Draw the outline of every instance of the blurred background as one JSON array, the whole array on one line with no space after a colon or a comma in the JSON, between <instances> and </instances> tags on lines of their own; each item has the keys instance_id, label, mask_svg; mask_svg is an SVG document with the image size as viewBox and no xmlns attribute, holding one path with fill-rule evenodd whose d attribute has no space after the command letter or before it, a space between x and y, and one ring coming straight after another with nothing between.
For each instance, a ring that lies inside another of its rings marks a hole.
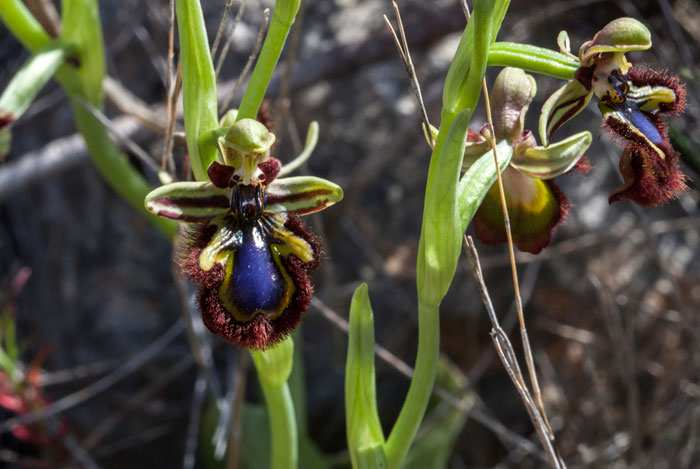
<instances>
[{"instance_id":1,"label":"blurred background","mask_svg":"<svg viewBox=\"0 0 700 469\"><path fill-rule=\"evenodd\" d=\"M48 446L23 444L6 432L0 436L0 459L13 468L19 455L34 458L33 467L225 467L213 458L212 427L225 427L253 435L237 416L223 420L211 406L212 394L227 402L262 401L253 371L240 352L198 327L189 328L188 290L173 279L172 245L108 187L94 169L75 130L67 97L52 81L22 119L13 126L12 152L0 165L0 301L5 315L15 316L22 361L55 416L40 427L56 441ZM700 468L700 256L699 169L700 9L694 0L602 1L518 1L512 3L498 40L524 42L555 49L558 31L568 30L573 52L609 21L623 15L639 19L652 31L653 49L628 55L630 61L673 70L688 84L688 110L670 122L675 145L681 152L690 190L664 208L642 209L625 200L608 206L607 195L622 182L616 167L622 150L598 131L603 121L594 105L568 124L562 135L589 128L595 139L587 154L595 168L586 176L568 175L556 179L574 205L551 246L536 256L517 253L528 330L545 402L561 455L570 467ZM367 281L374 310L376 341L412 367L417 337L415 263L429 155L411 85L381 15L394 17L388 0L305 0L270 90L268 108L279 141L273 154L285 163L295 157L311 120L320 122L319 146L303 171L335 181L345 189L345 201L305 220L323 237L325 256L314 276L316 294L295 344L304 362L295 375L306 391L308 434L334 467L347 467L343 397L346 336L338 322L347 316L351 295L359 283ZM441 311L443 354L450 363L447 387L462 399L461 411L437 398L423 434L452 417L443 438L446 466L455 468L546 467L529 417L492 347L489 322L465 257ZM100 0L110 80L106 112L117 130L137 141L159 163L162 152L169 9L167 1ZM443 80L465 23L459 1L400 1L406 32L431 122L439 124ZM490 294L503 325L521 353L506 246L478 246ZM222 90L231 90L255 44L263 12L273 1L247 0L219 76ZM380 415L387 433L397 416L409 383L396 364L377 359L377 384ZM3 88L30 54L0 25L0 84ZM538 90L525 127L535 130L541 104L563 82L536 75ZM212 42L226 2L202 0ZM134 157L133 162L156 186L158 177ZM241 4L235 0L228 18L227 37ZM244 459L244 467L266 467L267 455L258 460ZM472 118L471 128L478 129L485 120L482 108ZM181 162L185 149L176 143L175 156ZM151 113L135 110L134 103L143 103ZM191 340L205 353L192 355ZM487 77L491 84L499 69L489 69ZM0 421L15 415L5 410Z\"/></svg>"}]
</instances>

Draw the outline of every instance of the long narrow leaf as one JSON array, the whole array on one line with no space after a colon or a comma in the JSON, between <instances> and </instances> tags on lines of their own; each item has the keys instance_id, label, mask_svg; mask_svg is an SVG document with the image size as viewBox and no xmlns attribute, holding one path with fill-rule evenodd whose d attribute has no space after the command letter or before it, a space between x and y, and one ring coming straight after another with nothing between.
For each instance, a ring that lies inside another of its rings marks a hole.
<instances>
[{"instance_id":1,"label":"long narrow leaf","mask_svg":"<svg viewBox=\"0 0 700 469\"><path fill-rule=\"evenodd\" d=\"M260 55L256 64L248 86L242 100L237 116L237 120L245 118L256 118L257 114L275 67L278 61L290 30L293 24L302 0L277 0L275 5L270 24Z\"/></svg>"},{"instance_id":2,"label":"long narrow leaf","mask_svg":"<svg viewBox=\"0 0 700 469\"><path fill-rule=\"evenodd\" d=\"M368 294L367 284L361 284L356 290L353 296L350 311L350 322L345 381L345 403L348 445L354 467L358 467L358 459L370 464L374 458L366 458L370 454L379 455L379 460L383 460L383 453L381 449L384 443L384 437L378 415L376 399L375 369L374 362L374 343L373 314Z\"/></svg>"},{"instance_id":3,"label":"long narrow leaf","mask_svg":"<svg viewBox=\"0 0 700 469\"><path fill-rule=\"evenodd\" d=\"M203 16L199 0L176 0L177 21L180 40L180 61L182 69L182 86L184 117L188 151L192 169L196 179L201 181L208 180L205 169L216 159L217 151L216 146L207 144L206 137L218 126L216 88L216 79L211 57Z\"/></svg>"},{"instance_id":4,"label":"long narrow leaf","mask_svg":"<svg viewBox=\"0 0 700 469\"><path fill-rule=\"evenodd\" d=\"M439 155L434 155L431 161L428 178L423 216L423 222L419 247L417 277L419 300L432 304L439 303L446 293L453 277L461 250L461 239L463 232L459 229L457 199L457 186L466 143L466 137L471 110L466 110L459 113L450 127Z\"/></svg>"}]
</instances>

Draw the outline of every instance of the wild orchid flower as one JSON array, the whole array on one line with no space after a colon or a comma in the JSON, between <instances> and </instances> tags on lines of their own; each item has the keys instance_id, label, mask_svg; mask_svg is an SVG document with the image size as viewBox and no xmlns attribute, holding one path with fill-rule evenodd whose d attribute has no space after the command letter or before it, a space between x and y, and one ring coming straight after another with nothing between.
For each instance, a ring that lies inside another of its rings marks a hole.
<instances>
[{"instance_id":1,"label":"wild orchid flower","mask_svg":"<svg viewBox=\"0 0 700 469\"><path fill-rule=\"evenodd\" d=\"M204 322L210 330L230 342L253 349L265 349L277 343L296 328L311 298L312 290L308 274L318 264L321 248L319 240L304 227L298 216L319 211L341 200L343 193L340 187L324 179L308 176L275 179L280 171L279 161L270 157L270 149L276 137L261 123L251 119L242 119L231 126L224 137L218 138L222 162L213 162L208 169L209 182L177 182L155 189L145 199L146 208L157 215L193 224L180 255L180 265L198 288L198 301Z\"/></svg>"},{"instance_id":2,"label":"wild orchid flower","mask_svg":"<svg viewBox=\"0 0 700 469\"><path fill-rule=\"evenodd\" d=\"M505 68L497 77L491 93L491 103L495 141L501 146L508 145L513 153L510 164L502 176L514 243L523 251L537 253L550 244L553 231L565 218L570 205L565 195L551 179L567 172L576 166L591 142L591 134L585 131L546 147L538 146L532 132L523 128L527 109L536 93L536 84L533 77L516 68ZM474 228L479 239L489 244L497 244L507 241L498 187L494 184L488 192L474 218ZM467 167L491 149L488 125L479 132L469 131L464 163Z\"/></svg>"},{"instance_id":3,"label":"wild orchid flower","mask_svg":"<svg viewBox=\"0 0 700 469\"><path fill-rule=\"evenodd\" d=\"M603 115L606 128L614 133L625 146L619 165L625 183L611 193L609 198L610 204L624 197L644 206L657 206L677 197L685 188L686 177L678 168L678 155L669 142L667 125L663 116L681 113L685 106L685 88L676 76L669 73L630 65L625 56L626 52L651 48L650 32L639 22L631 18L620 18L609 23L590 40L581 46L578 59L580 64L574 79L555 92L543 106L540 122L540 134L545 146L557 129L580 112L589 102L594 95L598 98L598 106ZM570 55L567 32L561 32L558 41L562 52Z\"/></svg>"}]
</instances>

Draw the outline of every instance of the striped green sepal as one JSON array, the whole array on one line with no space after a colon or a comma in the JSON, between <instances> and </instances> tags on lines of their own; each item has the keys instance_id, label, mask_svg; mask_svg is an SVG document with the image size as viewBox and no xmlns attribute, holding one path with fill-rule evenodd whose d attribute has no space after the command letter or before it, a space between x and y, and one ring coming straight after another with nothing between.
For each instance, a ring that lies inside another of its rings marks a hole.
<instances>
[{"instance_id":1,"label":"striped green sepal","mask_svg":"<svg viewBox=\"0 0 700 469\"><path fill-rule=\"evenodd\" d=\"M209 182L179 182L162 186L149 193L145 199L145 206L147 210L159 216L184 222L201 223L226 213L230 211L230 189L219 189Z\"/></svg>"},{"instance_id":2,"label":"striped green sepal","mask_svg":"<svg viewBox=\"0 0 700 469\"><path fill-rule=\"evenodd\" d=\"M276 179L267 189L266 211L285 212L297 215L303 215L319 211L343 199L343 191L339 186L331 182L321 178L310 176L299 176L295 177Z\"/></svg>"},{"instance_id":3,"label":"striped green sepal","mask_svg":"<svg viewBox=\"0 0 700 469\"><path fill-rule=\"evenodd\" d=\"M537 146L521 150L517 148L511 162L511 166L529 177L540 179L550 179L563 174L572 169L591 144L592 136L590 132L584 131L559 142L553 143L546 147Z\"/></svg>"}]
</instances>

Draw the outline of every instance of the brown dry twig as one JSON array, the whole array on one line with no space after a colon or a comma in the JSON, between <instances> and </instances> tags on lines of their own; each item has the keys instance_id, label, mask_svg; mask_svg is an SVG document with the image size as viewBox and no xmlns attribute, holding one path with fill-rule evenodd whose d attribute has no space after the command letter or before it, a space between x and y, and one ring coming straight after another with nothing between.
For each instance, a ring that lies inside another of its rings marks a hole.
<instances>
[{"instance_id":1,"label":"brown dry twig","mask_svg":"<svg viewBox=\"0 0 700 469\"><path fill-rule=\"evenodd\" d=\"M405 34L405 32L398 5L395 1L392 2L397 21L397 24L401 38L399 38L386 15L383 16L385 22L390 30L393 37L400 57L408 74L418 102L424 126L424 130L432 148L436 145L431 131L431 127L423 99L420 86L415 72L415 68L413 64Z\"/></svg>"},{"instance_id":2,"label":"brown dry twig","mask_svg":"<svg viewBox=\"0 0 700 469\"><path fill-rule=\"evenodd\" d=\"M544 419L543 413L530 392L522 374L515 352L507 335L500 325L485 284L476 248L471 237L465 236L464 243L467 254L492 326L491 336L499 356L508 374L521 397L543 447L553 468L562 469L566 467L554 446L550 428Z\"/></svg>"}]
</instances>

